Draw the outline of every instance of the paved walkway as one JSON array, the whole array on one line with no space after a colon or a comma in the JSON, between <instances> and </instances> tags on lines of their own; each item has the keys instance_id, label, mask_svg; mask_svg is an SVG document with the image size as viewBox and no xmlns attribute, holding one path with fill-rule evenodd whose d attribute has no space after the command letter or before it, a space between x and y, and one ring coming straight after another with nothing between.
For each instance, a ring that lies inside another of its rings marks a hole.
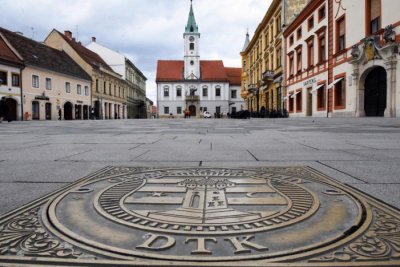
<instances>
[{"instance_id":1,"label":"paved walkway","mask_svg":"<svg viewBox=\"0 0 400 267\"><path fill-rule=\"evenodd\" d=\"M205 120L140 120L118 121L82 121L16 122L0 124L0 214L4 213L64 186L106 166L141 166L145 167L174 166L178 167L195 166L218 167L279 166L309 166L326 174L341 182L348 184L400 209L400 120L379 118L331 119L297 119Z\"/></svg>"}]
</instances>

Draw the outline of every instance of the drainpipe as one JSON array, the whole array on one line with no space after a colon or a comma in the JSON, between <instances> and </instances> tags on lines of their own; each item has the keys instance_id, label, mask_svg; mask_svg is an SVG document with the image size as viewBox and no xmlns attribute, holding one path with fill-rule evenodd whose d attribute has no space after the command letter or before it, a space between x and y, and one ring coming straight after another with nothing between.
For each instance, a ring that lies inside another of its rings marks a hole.
<instances>
[{"instance_id":1,"label":"drainpipe","mask_svg":"<svg viewBox=\"0 0 400 267\"><path fill-rule=\"evenodd\" d=\"M21 101L21 121L24 121L24 106L23 102L24 102L23 90L22 81L23 83L22 76L22 71L25 67L24 66L20 68L20 85Z\"/></svg>"}]
</instances>

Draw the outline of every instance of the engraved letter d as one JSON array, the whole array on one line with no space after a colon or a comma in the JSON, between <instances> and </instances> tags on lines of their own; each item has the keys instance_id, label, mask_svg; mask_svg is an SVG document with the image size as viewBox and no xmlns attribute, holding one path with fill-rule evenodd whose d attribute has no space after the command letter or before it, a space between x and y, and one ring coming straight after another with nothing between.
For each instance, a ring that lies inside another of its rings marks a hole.
<instances>
[{"instance_id":1,"label":"engraved letter d","mask_svg":"<svg viewBox=\"0 0 400 267\"><path fill-rule=\"evenodd\" d=\"M140 245L135 248L140 249L142 249L158 251L165 250L175 245L175 241L176 242L174 238L170 236L162 235L150 234L149 238L141 245ZM158 241L158 246L153 246L156 241Z\"/></svg>"}]
</instances>

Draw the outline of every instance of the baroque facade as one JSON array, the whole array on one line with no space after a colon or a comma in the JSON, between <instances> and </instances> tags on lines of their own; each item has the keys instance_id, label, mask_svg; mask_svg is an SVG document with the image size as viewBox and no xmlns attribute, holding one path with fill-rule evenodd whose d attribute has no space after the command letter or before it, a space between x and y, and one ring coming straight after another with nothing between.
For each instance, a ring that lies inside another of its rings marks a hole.
<instances>
[{"instance_id":1,"label":"baroque facade","mask_svg":"<svg viewBox=\"0 0 400 267\"><path fill-rule=\"evenodd\" d=\"M238 111L244 108L244 102L240 95L240 68L226 68L221 60L211 61L200 60L200 51L199 47L200 37L200 33L195 18L192 5L191 4L188 21L184 33L184 60L159 60L157 67L157 75L156 79L157 87L157 104L159 117L183 117L185 110L189 111L191 116L200 117L203 112L207 111L217 116Z\"/></svg>"},{"instance_id":2,"label":"baroque facade","mask_svg":"<svg viewBox=\"0 0 400 267\"><path fill-rule=\"evenodd\" d=\"M283 74L284 66L283 55L284 41L282 33L285 26L288 23L299 13L309 0L273 0L262 21L257 28L251 41L247 32L245 43L241 53L242 59L242 84L241 93L246 102L247 109L251 112L280 111L283 107L283 97L285 93L283 86Z\"/></svg>"},{"instance_id":3,"label":"baroque facade","mask_svg":"<svg viewBox=\"0 0 400 267\"><path fill-rule=\"evenodd\" d=\"M145 104L146 98L146 81L147 79L141 71L127 58L123 55L96 42L96 38L92 36L92 42L87 45L87 48L101 56L108 65L117 73L121 75L126 84L127 92L127 119L142 118L146 118L146 108Z\"/></svg>"},{"instance_id":4,"label":"baroque facade","mask_svg":"<svg viewBox=\"0 0 400 267\"><path fill-rule=\"evenodd\" d=\"M47 37L45 40L45 44L58 50L63 51L71 57L86 73L90 75L93 82L91 87L92 99L92 116L98 119L127 119L127 103L128 91L127 86L121 75L117 73L96 53L86 48L79 42L77 42L70 31L65 31L64 34L54 29Z\"/></svg>"},{"instance_id":5,"label":"baroque facade","mask_svg":"<svg viewBox=\"0 0 400 267\"><path fill-rule=\"evenodd\" d=\"M285 41L285 83L287 91L285 105L292 116L313 116L317 117L328 116L346 117L373 116L400 117L400 91L398 81L400 77L399 63L400 23L397 12L400 8L400 2L387 0L368 0L355 2L348 0L333 1L329 0L318 0L310 3L297 17L284 33Z\"/></svg>"}]
</instances>

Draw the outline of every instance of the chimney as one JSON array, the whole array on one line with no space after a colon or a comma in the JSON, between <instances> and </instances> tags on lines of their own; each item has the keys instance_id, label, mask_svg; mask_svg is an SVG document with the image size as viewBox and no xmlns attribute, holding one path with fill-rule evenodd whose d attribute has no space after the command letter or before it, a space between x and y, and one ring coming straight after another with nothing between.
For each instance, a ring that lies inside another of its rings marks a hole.
<instances>
[{"instance_id":1,"label":"chimney","mask_svg":"<svg viewBox=\"0 0 400 267\"><path fill-rule=\"evenodd\" d=\"M67 38L72 39L72 32L68 30L67 30L63 32L65 33L64 34Z\"/></svg>"},{"instance_id":2,"label":"chimney","mask_svg":"<svg viewBox=\"0 0 400 267\"><path fill-rule=\"evenodd\" d=\"M92 42L96 42L96 37L92 37Z\"/></svg>"}]
</instances>

